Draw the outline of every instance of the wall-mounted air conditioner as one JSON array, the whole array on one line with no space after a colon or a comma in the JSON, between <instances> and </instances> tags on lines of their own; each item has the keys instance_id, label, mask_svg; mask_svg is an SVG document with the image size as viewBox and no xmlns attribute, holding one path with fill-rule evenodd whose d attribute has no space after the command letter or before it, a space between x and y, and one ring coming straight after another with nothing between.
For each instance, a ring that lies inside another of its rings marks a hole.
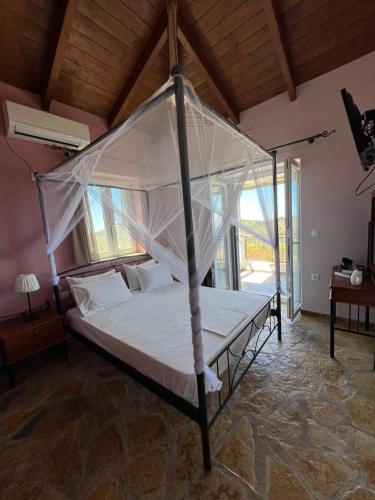
<instances>
[{"instance_id":1,"label":"wall-mounted air conditioner","mask_svg":"<svg viewBox=\"0 0 375 500\"><path fill-rule=\"evenodd\" d=\"M9 137L35 142L70 150L81 150L90 143L90 135L88 126L53 114L22 105L9 101L4 101L3 105L4 119L6 128L6 132Z\"/></svg>"}]
</instances>

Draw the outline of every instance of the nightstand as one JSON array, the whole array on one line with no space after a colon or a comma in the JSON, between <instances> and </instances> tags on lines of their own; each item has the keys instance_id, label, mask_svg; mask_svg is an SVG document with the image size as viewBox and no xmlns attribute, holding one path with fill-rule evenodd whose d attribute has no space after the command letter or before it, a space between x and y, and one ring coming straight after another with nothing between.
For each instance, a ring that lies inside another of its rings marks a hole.
<instances>
[{"instance_id":1,"label":"nightstand","mask_svg":"<svg viewBox=\"0 0 375 500\"><path fill-rule=\"evenodd\" d=\"M370 308L375 308L375 287L370 277L365 277L361 285L355 286L351 284L350 279L344 278L333 274L340 269L338 266L334 267L330 285L330 357L334 359L335 343L335 330L343 331L372 338L375 339L375 335L370 330ZM348 328L339 327L336 323L336 303L344 303L349 305L349 309ZM361 305L365 310L365 332L360 327L360 309ZM357 313L357 319L352 319L352 305L358 306ZM374 353L374 363L373 367L375 371L375 350Z\"/></svg>"},{"instance_id":2,"label":"nightstand","mask_svg":"<svg viewBox=\"0 0 375 500\"><path fill-rule=\"evenodd\" d=\"M15 383L15 376L13 371L13 367L15 363L34 354L57 344L62 344L64 351L65 359L67 359L67 340L64 328L64 322L63 317L55 311L49 309L41 312L39 318L25 323L22 318L18 318L0 323L0 345L3 364L9 376L11 386L14 387Z\"/></svg>"}]
</instances>

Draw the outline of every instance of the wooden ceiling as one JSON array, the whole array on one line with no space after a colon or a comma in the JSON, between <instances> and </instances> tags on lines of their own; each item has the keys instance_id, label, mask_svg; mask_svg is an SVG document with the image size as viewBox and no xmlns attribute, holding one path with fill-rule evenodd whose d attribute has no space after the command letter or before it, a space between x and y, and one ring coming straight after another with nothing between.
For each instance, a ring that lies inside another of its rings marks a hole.
<instances>
[{"instance_id":1,"label":"wooden ceiling","mask_svg":"<svg viewBox=\"0 0 375 500\"><path fill-rule=\"evenodd\" d=\"M287 90L291 99L296 98L296 86L374 50L375 0L178 0L178 41L179 59L200 97L225 115L237 122L240 112ZM110 125L127 116L167 80L169 72L169 55L167 39L166 0L10 0L0 0L0 81L40 94L45 107L54 99L109 119Z\"/></svg>"}]
</instances>

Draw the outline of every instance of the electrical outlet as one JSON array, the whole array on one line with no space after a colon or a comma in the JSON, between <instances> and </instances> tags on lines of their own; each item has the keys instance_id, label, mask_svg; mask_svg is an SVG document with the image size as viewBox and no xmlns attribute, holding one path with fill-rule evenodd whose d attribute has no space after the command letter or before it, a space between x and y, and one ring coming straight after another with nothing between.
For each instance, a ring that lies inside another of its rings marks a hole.
<instances>
[{"instance_id":1,"label":"electrical outlet","mask_svg":"<svg viewBox=\"0 0 375 500\"><path fill-rule=\"evenodd\" d=\"M316 229L312 229L311 232L311 237L319 237L320 235L320 230Z\"/></svg>"},{"instance_id":2,"label":"electrical outlet","mask_svg":"<svg viewBox=\"0 0 375 500\"><path fill-rule=\"evenodd\" d=\"M316 280L320 280L320 274L316 273L312 273L314 274L311 274L311 280L316 281Z\"/></svg>"}]
</instances>

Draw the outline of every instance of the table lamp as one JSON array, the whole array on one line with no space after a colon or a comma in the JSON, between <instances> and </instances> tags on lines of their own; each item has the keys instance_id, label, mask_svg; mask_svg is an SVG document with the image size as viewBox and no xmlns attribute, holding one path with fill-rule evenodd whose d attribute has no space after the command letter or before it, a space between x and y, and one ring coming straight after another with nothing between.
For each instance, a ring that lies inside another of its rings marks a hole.
<instances>
[{"instance_id":1,"label":"table lamp","mask_svg":"<svg viewBox=\"0 0 375 500\"><path fill-rule=\"evenodd\" d=\"M33 313L32 311L30 299L30 292L38 291L40 287L35 274L22 274L17 277L15 283L15 292L27 293L29 312L24 314L24 321L30 321L36 319L38 316Z\"/></svg>"}]
</instances>

